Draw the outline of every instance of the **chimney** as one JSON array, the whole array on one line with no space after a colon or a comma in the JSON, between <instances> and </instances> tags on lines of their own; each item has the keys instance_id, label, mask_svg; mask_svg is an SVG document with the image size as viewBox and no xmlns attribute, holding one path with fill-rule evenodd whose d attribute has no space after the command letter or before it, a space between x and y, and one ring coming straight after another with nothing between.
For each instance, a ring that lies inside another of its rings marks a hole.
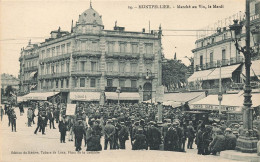
<instances>
[{"instance_id":1,"label":"chimney","mask_svg":"<svg viewBox=\"0 0 260 162\"><path fill-rule=\"evenodd\" d=\"M142 32L145 33L145 28L144 29L143 27Z\"/></svg>"}]
</instances>

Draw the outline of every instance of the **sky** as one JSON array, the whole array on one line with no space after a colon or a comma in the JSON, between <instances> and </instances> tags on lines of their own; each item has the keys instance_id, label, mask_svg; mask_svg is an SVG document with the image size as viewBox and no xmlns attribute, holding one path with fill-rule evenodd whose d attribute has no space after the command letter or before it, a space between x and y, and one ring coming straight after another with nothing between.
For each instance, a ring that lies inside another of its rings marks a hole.
<instances>
[{"instance_id":1,"label":"sky","mask_svg":"<svg viewBox=\"0 0 260 162\"><path fill-rule=\"evenodd\" d=\"M92 0L92 6L102 17L105 30L112 30L116 20L118 26L125 27L125 31L134 31L141 32L143 28L149 31L149 20L150 22L150 30L158 30L161 24L163 32L162 42L163 51L166 58L173 59L175 52L178 59L182 60L188 66L190 61L184 56L193 57L191 50L195 48L196 35L196 31L201 29L205 30L208 25L213 25L220 20L227 18L240 11L244 12L245 8L245 0L173 0L169 1L163 0L144 1L122 0ZM26 47L30 39L32 43L39 43L50 37L51 30L57 30L60 26L62 30L70 31L72 20L77 21L79 15L89 8L90 4L90 0L0 0L0 58L1 62L0 67L0 72L18 76L19 72L19 59L21 48ZM169 9L161 8L141 8L140 5L158 5L156 6L170 5ZM216 5L220 6L223 5L223 8L208 8L209 4L211 6ZM188 7L190 8L177 8L178 5ZM197 8L191 8L196 5ZM201 7L199 6L204 6L207 8Z\"/></svg>"}]
</instances>

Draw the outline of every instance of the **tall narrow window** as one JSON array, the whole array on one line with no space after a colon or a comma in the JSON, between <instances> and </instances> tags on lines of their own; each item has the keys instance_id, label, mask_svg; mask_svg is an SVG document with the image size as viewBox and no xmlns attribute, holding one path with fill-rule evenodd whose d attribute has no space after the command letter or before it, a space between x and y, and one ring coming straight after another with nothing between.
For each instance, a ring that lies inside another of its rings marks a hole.
<instances>
[{"instance_id":1,"label":"tall narrow window","mask_svg":"<svg viewBox=\"0 0 260 162\"><path fill-rule=\"evenodd\" d=\"M69 79L66 79L66 88L69 88Z\"/></svg>"},{"instance_id":2,"label":"tall narrow window","mask_svg":"<svg viewBox=\"0 0 260 162\"><path fill-rule=\"evenodd\" d=\"M97 63L95 62L91 62L91 71L97 71Z\"/></svg>"},{"instance_id":3,"label":"tall narrow window","mask_svg":"<svg viewBox=\"0 0 260 162\"><path fill-rule=\"evenodd\" d=\"M124 79L120 79L119 82L119 86L121 87L125 87L125 80Z\"/></svg>"},{"instance_id":4,"label":"tall narrow window","mask_svg":"<svg viewBox=\"0 0 260 162\"><path fill-rule=\"evenodd\" d=\"M67 53L70 53L71 51L71 44L69 43L67 43Z\"/></svg>"},{"instance_id":5,"label":"tall narrow window","mask_svg":"<svg viewBox=\"0 0 260 162\"><path fill-rule=\"evenodd\" d=\"M108 42L108 53L113 53L114 51L114 43L110 42L109 44Z\"/></svg>"},{"instance_id":6,"label":"tall narrow window","mask_svg":"<svg viewBox=\"0 0 260 162\"><path fill-rule=\"evenodd\" d=\"M113 70L113 63L112 62L108 62L107 65L107 70L108 72L112 72Z\"/></svg>"},{"instance_id":7,"label":"tall narrow window","mask_svg":"<svg viewBox=\"0 0 260 162\"><path fill-rule=\"evenodd\" d=\"M74 87L77 87L77 79L75 77L74 82Z\"/></svg>"},{"instance_id":8,"label":"tall narrow window","mask_svg":"<svg viewBox=\"0 0 260 162\"><path fill-rule=\"evenodd\" d=\"M56 81L56 88L60 87L59 86L59 83L57 79Z\"/></svg>"},{"instance_id":9,"label":"tall narrow window","mask_svg":"<svg viewBox=\"0 0 260 162\"><path fill-rule=\"evenodd\" d=\"M62 78L61 83L61 88L63 88L64 80Z\"/></svg>"},{"instance_id":10,"label":"tall narrow window","mask_svg":"<svg viewBox=\"0 0 260 162\"><path fill-rule=\"evenodd\" d=\"M210 63L214 62L213 61L213 52L211 52L210 55Z\"/></svg>"},{"instance_id":11,"label":"tall narrow window","mask_svg":"<svg viewBox=\"0 0 260 162\"><path fill-rule=\"evenodd\" d=\"M125 70L125 63L124 62L120 62L119 65L119 72L124 72Z\"/></svg>"},{"instance_id":12,"label":"tall narrow window","mask_svg":"<svg viewBox=\"0 0 260 162\"><path fill-rule=\"evenodd\" d=\"M200 65L202 68L203 62L203 55L201 55L200 58Z\"/></svg>"},{"instance_id":13,"label":"tall narrow window","mask_svg":"<svg viewBox=\"0 0 260 162\"><path fill-rule=\"evenodd\" d=\"M85 87L85 78L80 78L80 87Z\"/></svg>"},{"instance_id":14,"label":"tall narrow window","mask_svg":"<svg viewBox=\"0 0 260 162\"><path fill-rule=\"evenodd\" d=\"M61 54L65 54L65 45L62 45L61 48Z\"/></svg>"},{"instance_id":15,"label":"tall narrow window","mask_svg":"<svg viewBox=\"0 0 260 162\"><path fill-rule=\"evenodd\" d=\"M121 53L125 53L126 51L126 44L124 43L120 43L120 51Z\"/></svg>"},{"instance_id":16,"label":"tall narrow window","mask_svg":"<svg viewBox=\"0 0 260 162\"><path fill-rule=\"evenodd\" d=\"M226 50L224 49L222 49L222 60L226 60Z\"/></svg>"},{"instance_id":17,"label":"tall narrow window","mask_svg":"<svg viewBox=\"0 0 260 162\"><path fill-rule=\"evenodd\" d=\"M81 71L85 71L85 61L81 61Z\"/></svg>"},{"instance_id":18,"label":"tall narrow window","mask_svg":"<svg viewBox=\"0 0 260 162\"><path fill-rule=\"evenodd\" d=\"M153 49L151 48L153 48L152 44L148 43L150 44L146 44L145 47L145 53L148 54L152 54L153 52L152 53Z\"/></svg>"},{"instance_id":19,"label":"tall narrow window","mask_svg":"<svg viewBox=\"0 0 260 162\"><path fill-rule=\"evenodd\" d=\"M137 81L135 80L131 80L131 86L132 88L136 88L137 86Z\"/></svg>"},{"instance_id":20,"label":"tall narrow window","mask_svg":"<svg viewBox=\"0 0 260 162\"><path fill-rule=\"evenodd\" d=\"M113 87L113 79L107 79L107 86L109 87Z\"/></svg>"},{"instance_id":21,"label":"tall narrow window","mask_svg":"<svg viewBox=\"0 0 260 162\"><path fill-rule=\"evenodd\" d=\"M136 44L132 44L132 48L131 46L132 50L132 53L138 53L138 49L137 51L138 45Z\"/></svg>"},{"instance_id":22,"label":"tall narrow window","mask_svg":"<svg viewBox=\"0 0 260 162\"><path fill-rule=\"evenodd\" d=\"M91 78L90 82L91 80L90 84L90 87L96 87L96 79L95 78Z\"/></svg>"},{"instance_id":23,"label":"tall narrow window","mask_svg":"<svg viewBox=\"0 0 260 162\"><path fill-rule=\"evenodd\" d=\"M66 64L66 72L69 72L70 64L68 61Z\"/></svg>"},{"instance_id":24,"label":"tall narrow window","mask_svg":"<svg viewBox=\"0 0 260 162\"><path fill-rule=\"evenodd\" d=\"M131 66L131 72L137 72L137 64L136 63L132 63Z\"/></svg>"}]
</instances>

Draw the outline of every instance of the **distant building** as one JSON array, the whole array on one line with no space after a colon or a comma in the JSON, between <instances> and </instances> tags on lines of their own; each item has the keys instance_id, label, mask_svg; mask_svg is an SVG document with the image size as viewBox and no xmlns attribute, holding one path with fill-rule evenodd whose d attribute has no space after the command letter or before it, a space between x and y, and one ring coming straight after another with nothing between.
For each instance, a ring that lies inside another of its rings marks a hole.
<instances>
[{"instance_id":1,"label":"distant building","mask_svg":"<svg viewBox=\"0 0 260 162\"><path fill-rule=\"evenodd\" d=\"M2 87L4 91L5 90L7 86L13 86L11 87L17 90L19 89L19 79L18 79L12 75L7 74L3 73L5 74L1 74L1 89Z\"/></svg>"},{"instance_id":2,"label":"distant building","mask_svg":"<svg viewBox=\"0 0 260 162\"><path fill-rule=\"evenodd\" d=\"M207 28L213 30L217 31L213 33L199 33L199 37L195 43L197 47L191 51L194 53L194 74L188 78L189 85L191 89L211 89L218 88L219 81L220 75L220 65L221 67L221 72L222 84L225 91L232 87L232 85L237 83L241 85L240 87L243 88L243 84L245 79L244 60L243 54L238 52L231 38L231 34L228 26L232 24L234 19L240 19L245 22L244 15L240 13L231 16L223 21L219 21L211 28ZM260 76L259 68L260 64L259 60L260 58L259 48L259 44L255 44L251 35L251 47L256 50L252 57L251 76L254 81L258 81ZM251 30L260 25L260 19L259 15L260 7L260 0L253 0L250 5L251 7L250 18L251 16ZM241 46L245 46L245 25L242 30L242 37L240 42Z\"/></svg>"},{"instance_id":3,"label":"distant building","mask_svg":"<svg viewBox=\"0 0 260 162\"><path fill-rule=\"evenodd\" d=\"M38 67L39 56L38 49L38 45L36 44L31 44L31 41L29 41L28 45L24 48L21 49L21 55L19 59L20 65L20 72L19 76L20 81L19 88L21 94L25 94L28 93L33 90L37 90L37 85Z\"/></svg>"},{"instance_id":4,"label":"distant building","mask_svg":"<svg viewBox=\"0 0 260 162\"><path fill-rule=\"evenodd\" d=\"M35 51L35 60L22 58L24 65L29 62L39 63L35 65L28 64L35 68L30 71L21 70L23 81L23 85L29 90L32 85L37 85L37 92L62 92L62 97L69 103L75 101L81 101L96 100L104 102L105 98L108 100L118 100L118 95L116 92L117 87L121 87L120 100L132 100L141 101L151 99L150 92L154 98L157 85L161 85L161 28L159 28L159 32L153 31L147 33L144 29L140 32L125 31L125 27L119 27L116 22L113 30L104 30L104 26L102 21L102 17L91 7L83 12L76 23L72 25L71 32L63 31L60 29L51 32L51 38L47 39L31 51L33 56ZM33 78L34 77L37 81L37 84ZM26 49L22 52L27 52Z\"/></svg>"}]
</instances>

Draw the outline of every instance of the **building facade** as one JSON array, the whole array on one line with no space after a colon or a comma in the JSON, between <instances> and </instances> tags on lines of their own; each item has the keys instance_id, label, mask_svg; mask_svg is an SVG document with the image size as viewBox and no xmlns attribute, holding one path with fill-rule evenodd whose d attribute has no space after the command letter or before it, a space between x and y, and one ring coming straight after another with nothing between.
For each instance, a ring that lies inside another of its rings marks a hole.
<instances>
[{"instance_id":1,"label":"building facade","mask_svg":"<svg viewBox=\"0 0 260 162\"><path fill-rule=\"evenodd\" d=\"M157 86L161 84L161 28L159 32L153 31L146 33L143 29L143 32L133 32L125 31L125 27L120 27L115 24L114 30L104 30L104 26L102 21L102 17L91 7L83 12L76 23L72 25L71 32L61 31L60 28L56 31L51 31L51 38L44 41L34 50L38 52L38 61L37 91L42 92L46 91L61 92L64 99L69 103L75 100L87 100L96 93L100 93L100 100L106 99L103 95L110 91L116 93L117 86L121 88L120 93L126 93L131 92L131 94L135 93L139 95L138 101L149 100L155 93ZM108 99L112 96L105 96Z\"/></svg>"},{"instance_id":2,"label":"building facade","mask_svg":"<svg viewBox=\"0 0 260 162\"><path fill-rule=\"evenodd\" d=\"M232 39L231 34L229 27L233 22L234 19L237 19L245 23L244 14L239 13L231 16L223 21L219 21L212 29L217 31L213 33L206 34L198 39L195 43L196 48L191 51L194 53L194 74L188 79L189 85L191 89L211 89L218 88L219 84L219 79L221 75L223 89L227 90L231 87L233 83L243 83L245 76L243 62L244 64L244 58L243 54L236 50L236 48ZM250 29L252 30L260 25L259 9L260 5L260 0L255 0L251 2L251 25ZM259 53L259 44L255 43L251 35L251 46L255 51L252 55L252 64L255 64L259 65L260 54ZM240 44L241 48L245 46L245 26L243 26L241 39ZM251 75L254 77L258 77L260 74L256 73ZM256 69L252 69L252 71L259 71ZM221 74L220 73L220 67L221 69Z\"/></svg>"},{"instance_id":3,"label":"building facade","mask_svg":"<svg viewBox=\"0 0 260 162\"><path fill-rule=\"evenodd\" d=\"M38 45L36 44L31 44L31 41L29 41L28 45L24 48L21 49L21 54L19 59L20 65L20 72L19 77L20 81L19 86L19 90L21 95L26 94L34 90L37 90L37 84L38 68L39 54L38 49Z\"/></svg>"}]
</instances>

